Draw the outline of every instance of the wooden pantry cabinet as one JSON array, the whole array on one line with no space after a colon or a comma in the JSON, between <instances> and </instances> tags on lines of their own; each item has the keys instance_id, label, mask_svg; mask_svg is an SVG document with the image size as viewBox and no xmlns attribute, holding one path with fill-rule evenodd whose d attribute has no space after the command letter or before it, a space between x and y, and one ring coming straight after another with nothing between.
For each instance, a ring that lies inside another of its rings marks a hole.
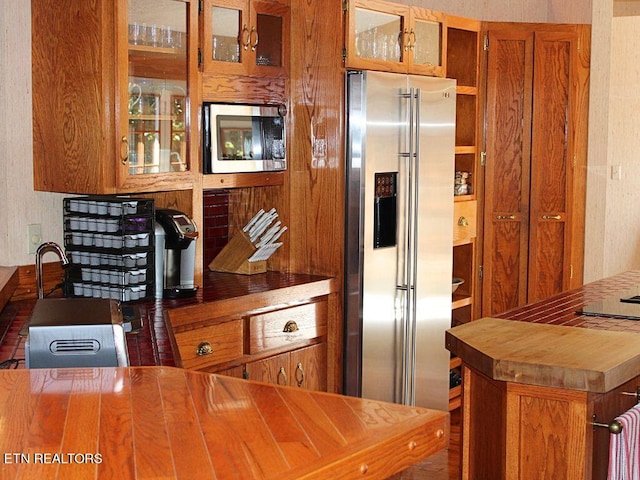
<instances>
[{"instance_id":1,"label":"wooden pantry cabinet","mask_svg":"<svg viewBox=\"0 0 640 480\"><path fill-rule=\"evenodd\" d=\"M277 307L261 307L254 310L221 315L213 302L166 311L166 319L171 335L177 366L282 385L294 386L307 389L327 391L328 381L327 351L329 300L325 295L310 300Z\"/></svg>"},{"instance_id":2,"label":"wooden pantry cabinet","mask_svg":"<svg viewBox=\"0 0 640 480\"><path fill-rule=\"evenodd\" d=\"M192 188L198 171L198 110L192 99L198 99L197 60L198 2L189 0L74 0L63 2L52 0L33 0L32 5L33 113L34 145L34 188L38 190L72 193L103 194L188 189Z\"/></svg>"},{"instance_id":3,"label":"wooden pantry cabinet","mask_svg":"<svg viewBox=\"0 0 640 480\"><path fill-rule=\"evenodd\" d=\"M583 271L589 64L590 52L590 26L584 25L489 23L487 29L486 157L484 198L483 279L482 316L488 316L547 297L581 284Z\"/></svg>"}]
</instances>

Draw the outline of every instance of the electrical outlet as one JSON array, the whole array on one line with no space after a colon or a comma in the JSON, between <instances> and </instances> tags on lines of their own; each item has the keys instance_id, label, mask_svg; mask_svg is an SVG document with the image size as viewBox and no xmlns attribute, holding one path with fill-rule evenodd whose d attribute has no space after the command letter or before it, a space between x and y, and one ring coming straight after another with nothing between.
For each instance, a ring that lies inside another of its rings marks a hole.
<instances>
[{"instance_id":1,"label":"electrical outlet","mask_svg":"<svg viewBox=\"0 0 640 480\"><path fill-rule=\"evenodd\" d=\"M35 254L38 246L42 243L41 228L41 224L29 224L28 227L27 237L28 249L28 254Z\"/></svg>"}]
</instances>

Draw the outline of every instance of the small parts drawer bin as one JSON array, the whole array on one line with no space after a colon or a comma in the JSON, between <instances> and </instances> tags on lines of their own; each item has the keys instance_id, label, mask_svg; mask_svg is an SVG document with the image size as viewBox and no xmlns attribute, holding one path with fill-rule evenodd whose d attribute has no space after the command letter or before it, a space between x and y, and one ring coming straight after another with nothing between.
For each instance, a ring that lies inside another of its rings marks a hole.
<instances>
[{"instance_id":1,"label":"small parts drawer bin","mask_svg":"<svg viewBox=\"0 0 640 480\"><path fill-rule=\"evenodd\" d=\"M65 273L65 288L68 295L78 297L108 298L124 302L152 298L155 290L155 245L154 230L155 208L153 199L113 196L87 196L81 197L65 198L63 203L64 237L65 248L70 255L72 268L67 269Z\"/></svg>"},{"instance_id":2,"label":"small parts drawer bin","mask_svg":"<svg viewBox=\"0 0 640 480\"><path fill-rule=\"evenodd\" d=\"M301 343L327 335L327 319L328 305L327 300L321 301L250 316L248 323L249 332L248 339L248 354L256 354L271 350L294 346L297 343Z\"/></svg>"},{"instance_id":3,"label":"small parts drawer bin","mask_svg":"<svg viewBox=\"0 0 640 480\"><path fill-rule=\"evenodd\" d=\"M179 363L183 368L192 369L201 369L241 358L243 354L243 320L238 318L213 325L175 333L175 341L178 349Z\"/></svg>"}]
</instances>

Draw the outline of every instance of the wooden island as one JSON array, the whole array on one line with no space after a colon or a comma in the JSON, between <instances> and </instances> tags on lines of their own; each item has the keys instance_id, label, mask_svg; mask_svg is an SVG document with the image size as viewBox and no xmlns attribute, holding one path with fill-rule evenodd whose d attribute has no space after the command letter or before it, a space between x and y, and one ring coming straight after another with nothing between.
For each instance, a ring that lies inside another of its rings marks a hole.
<instances>
[{"instance_id":1,"label":"wooden island","mask_svg":"<svg viewBox=\"0 0 640 480\"><path fill-rule=\"evenodd\" d=\"M584 305L618 294L640 283L639 272L627 272L500 315L501 318L485 318L454 327L446 333L446 347L462 359L463 380L461 450L463 479L599 479L607 477L610 432L607 427L614 419L637 403L640 387L640 321L576 314Z\"/></svg>"},{"instance_id":2,"label":"wooden island","mask_svg":"<svg viewBox=\"0 0 640 480\"><path fill-rule=\"evenodd\" d=\"M132 367L124 368L0 370L0 449L2 453L2 478L76 478L128 479L157 478L266 479L383 479L445 447L449 436L449 413L242 380L170 367Z\"/></svg>"}]
</instances>

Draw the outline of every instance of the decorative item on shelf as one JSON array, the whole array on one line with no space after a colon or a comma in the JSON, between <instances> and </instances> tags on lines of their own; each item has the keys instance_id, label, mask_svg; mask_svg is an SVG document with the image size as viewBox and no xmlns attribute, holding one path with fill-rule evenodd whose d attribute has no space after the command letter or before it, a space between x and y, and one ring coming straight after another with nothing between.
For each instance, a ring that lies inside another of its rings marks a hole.
<instances>
[{"instance_id":1,"label":"decorative item on shelf","mask_svg":"<svg viewBox=\"0 0 640 480\"><path fill-rule=\"evenodd\" d=\"M252 274L266 272L266 261L283 243L277 241L287 229L278 219L278 214L275 208L266 212L262 209L235 235L209 265L210 270L229 273Z\"/></svg>"},{"instance_id":2,"label":"decorative item on shelf","mask_svg":"<svg viewBox=\"0 0 640 480\"><path fill-rule=\"evenodd\" d=\"M454 194L456 196L465 195L469 195L472 193L471 176L471 172L463 171L455 171Z\"/></svg>"}]
</instances>

